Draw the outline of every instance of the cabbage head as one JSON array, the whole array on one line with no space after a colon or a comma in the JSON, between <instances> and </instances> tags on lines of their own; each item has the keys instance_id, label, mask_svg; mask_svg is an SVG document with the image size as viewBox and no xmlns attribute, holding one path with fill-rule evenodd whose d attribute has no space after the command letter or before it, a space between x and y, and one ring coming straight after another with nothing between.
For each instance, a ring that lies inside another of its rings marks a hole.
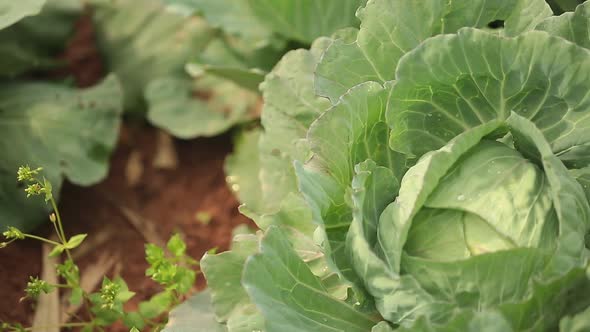
<instances>
[{"instance_id":1,"label":"cabbage head","mask_svg":"<svg viewBox=\"0 0 590 332\"><path fill-rule=\"evenodd\" d=\"M383 210L376 225L366 225L372 221L357 210L348 237L353 265L368 291L375 299L378 310L387 321L417 330L467 329L480 320L494 317L495 322L515 331L541 331L554 329L562 316L584 302L572 293L588 291L588 281L585 271L587 252L584 241L590 220L590 209L582 187L553 153L547 141L532 122L514 113L505 121L493 121L474 128L456 137L443 147L424 155L403 177L397 198ZM370 160L356 166L357 175L352 185L360 206L366 191L370 192L381 181L387 181L387 173Z\"/></svg>"}]
</instances>

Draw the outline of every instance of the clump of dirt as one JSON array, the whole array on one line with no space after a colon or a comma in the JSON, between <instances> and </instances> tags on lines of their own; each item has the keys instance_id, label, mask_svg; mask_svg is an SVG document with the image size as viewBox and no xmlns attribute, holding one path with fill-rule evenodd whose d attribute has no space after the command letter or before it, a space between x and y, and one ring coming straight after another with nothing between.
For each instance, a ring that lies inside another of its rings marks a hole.
<instances>
[{"instance_id":1,"label":"clump of dirt","mask_svg":"<svg viewBox=\"0 0 590 332\"><path fill-rule=\"evenodd\" d=\"M97 84L105 75L102 59L96 45L96 40L95 29L89 12L79 18L75 24L74 34L69 41L67 46L63 53L57 57L65 62L68 65L56 74L59 76L69 76L73 77L78 87L87 87Z\"/></svg>"}]
</instances>

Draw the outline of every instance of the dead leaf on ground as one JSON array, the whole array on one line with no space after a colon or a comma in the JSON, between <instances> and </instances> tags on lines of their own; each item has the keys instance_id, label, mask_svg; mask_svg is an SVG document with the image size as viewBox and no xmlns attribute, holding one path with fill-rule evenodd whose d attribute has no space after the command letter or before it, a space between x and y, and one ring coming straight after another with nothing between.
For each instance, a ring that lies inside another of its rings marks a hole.
<instances>
[{"instance_id":1,"label":"dead leaf on ground","mask_svg":"<svg viewBox=\"0 0 590 332\"><path fill-rule=\"evenodd\" d=\"M73 259L76 260L81 258L92 252L97 248L102 247L108 240L112 238L113 233L110 229L106 228L101 228L98 232L94 233L86 239L80 247L76 248L76 250L72 252Z\"/></svg>"},{"instance_id":2,"label":"dead leaf on ground","mask_svg":"<svg viewBox=\"0 0 590 332\"><path fill-rule=\"evenodd\" d=\"M99 195L113 206L116 207L123 217L134 227L137 232L143 236L145 241L160 246L165 246L166 242L161 238L155 222L151 220L140 215L139 213L132 209L122 205L113 197L101 192Z\"/></svg>"},{"instance_id":3,"label":"dead leaf on ground","mask_svg":"<svg viewBox=\"0 0 590 332\"><path fill-rule=\"evenodd\" d=\"M165 246L165 241L161 238L157 229L154 222L148 219L143 217L138 213L131 209L117 204L120 211L130 223L144 238L146 242L152 243L162 247Z\"/></svg>"},{"instance_id":4,"label":"dead leaf on ground","mask_svg":"<svg viewBox=\"0 0 590 332\"><path fill-rule=\"evenodd\" d=\"M128 186L133 187L137 186L140 182L144 171L144 167L142 159L142 156L140 152L136 150L131 153L127 161L125 171L125 175L126 181Z\"/></svg>"},{"instance_id":5,"label":"dead leaf on ground","mask_svg":"<svg viewBox=\"0 0 590 332\"><path fill-rule=\"evenodd\" d=\"M157 136L157 140L155 154L152 164L154 168L159 169L170 170L175 170L178 166L178 156L174 142L173 138L170 135L163 131L159 131Z\"/></svg>"}]
</instances>

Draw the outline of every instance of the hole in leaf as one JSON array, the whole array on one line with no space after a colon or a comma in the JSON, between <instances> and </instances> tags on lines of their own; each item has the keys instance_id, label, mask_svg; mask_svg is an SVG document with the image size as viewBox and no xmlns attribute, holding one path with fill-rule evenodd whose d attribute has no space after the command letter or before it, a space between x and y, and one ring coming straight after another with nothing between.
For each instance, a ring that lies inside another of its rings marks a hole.
<instances>
[{"instance_id":1,"label":"hole in leaf","mask_svg":"<svg viewBox=\"0 0 590 332\"><path fill-rule=\"evenodd\" d=\"M487 27L491 29L499 29L504 28L504 24L505 24L504 20L496 20L489 23L488 23Z\"/></svg>"}]
</instances>

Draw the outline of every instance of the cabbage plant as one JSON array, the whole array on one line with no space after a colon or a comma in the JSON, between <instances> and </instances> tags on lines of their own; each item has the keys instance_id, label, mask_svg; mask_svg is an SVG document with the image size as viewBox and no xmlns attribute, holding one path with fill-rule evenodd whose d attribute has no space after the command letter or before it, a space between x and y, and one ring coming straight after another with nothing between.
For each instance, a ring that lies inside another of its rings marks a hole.
<instances>
[{"instance_id":1,"label":"cabbage plant","mask_svg":"<svg viewBox=\"0 0 590 332\"><path fill-rule=\"evenodd\" d=\"M66 179L75 184L85 186L97 183L107 175L110 155L116 143L122 110L122 92L118 79L110 75L95 86L82 89L76 87L64 80L50 79L57 68L63 70L65 63L57 57L65 48L74 31L74 23L81 13L83 5L75 0L29 0L25 1L5 1L0 4L0 196L0 230L5 231L7 226L14 226L26 232L47 218L52 207L42 201L26 199L23 186L15 181L15 170L22 165L42 165L47 182L53 184L53 194L58 198L62 183Z\"/></svg>"},{"instance_id":2,"label":"cabbage plant","mask_svg":"<svg viewBox=\"0 0 590 332\"><path fill-rule=\"evenodd\" d=\"M362 26L316 40L311 49L287 53L261 85L265 103L262 115L263 130L242 137L239 150L228 162L229 179L244 204L240 210L253 219L261 230L255 234L237 234L230 252L204 256L202 263L219 329L233 331L486 331L578 331L588 328L588 249L585 242L590 226L590 209L587 196L588 174L590 62L588 47L588 5L580 5L575 12L554 16L545 1L450 1L372 0L356 12ZM258 160L247 160L248 152L258 148Z\"/></svg>"},{"instance_id":3,"label":"cabbage plant","mask_svg":"<svg viewBox=\"0 0 590 332\"><path fill-rule=\"evenodd\" d=\"M131 0L105 1L94 0L94 21L97 28L98 44L109 68L121 78L125 92L125 107L127 111L146 111L147 118L152 124L165 130L177 137L185 139L221 134L234 126L258 119L261 105L257 87L284 53L299 45L309 45L315 38L332 33L338 29L359 23L353 13L364 0L282 0L278 1L248 0L144 0L141 7Z\"/></svg>"}]
</instances>

